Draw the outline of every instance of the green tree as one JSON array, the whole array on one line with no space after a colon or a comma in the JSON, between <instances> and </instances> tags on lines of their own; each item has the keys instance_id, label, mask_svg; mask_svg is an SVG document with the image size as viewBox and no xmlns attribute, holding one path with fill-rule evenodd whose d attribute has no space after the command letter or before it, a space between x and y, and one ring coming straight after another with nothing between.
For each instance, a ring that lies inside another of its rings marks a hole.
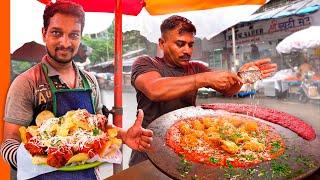
<instances>
[{"instance_id":1,"label":"green tree","mask_svg":"<svg viewBox=\"0 0 320 180\"><path fill-rule=\"evenodd\" d=\"M87 35L83 37L82 42L93 49L93 51L90 57L89 57L92 62L92 65L102 62L109 61L114 59L114 20L113 22L109 28L102 32L97 34L95 38L90 37L92 36ZM146 53L150 55L155 55L156 53L156 44L152 43L149 42L145 37L141 36L139 31L134 30L127 32L123 33L123 54L126 54L127 52L144 48L146 49Z\"/></svg>"},{"instance_id":2,"label":"green tree","mask_svg":"<svg viewBox=\"0 0 320 180\"><path fill-rule=\"evenodd\" d=\"M87 35L82 38L82 42L93 49L93 51L89 58L92 62L92 64L96 64L102 62L109 61L107 60L112 60L114 57L114 21L111 26L106 30L100 33L98 33L98 37L94 38L92 38L88 35Z\"/></svg>"}]
</instances>

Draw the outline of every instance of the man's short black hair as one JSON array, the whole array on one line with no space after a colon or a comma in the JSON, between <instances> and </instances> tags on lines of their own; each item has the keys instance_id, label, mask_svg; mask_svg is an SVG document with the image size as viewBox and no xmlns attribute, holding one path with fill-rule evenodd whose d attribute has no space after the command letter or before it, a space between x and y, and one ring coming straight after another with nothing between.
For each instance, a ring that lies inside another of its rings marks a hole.
<instances>
[{"instance_id":1,"label":"man's short black hair","mask_svg":"<svg viewBox=\"0 0 320 180\"><path fill-rule=\"evenodd\" d=\"M173 15L164 20L161 25L160 28L162 36L167 32L177 28L179 28L179 34L186 33L192 33L194 36L196 33L196 29L194 25L193 25L191 21L184 17L176 15Z\"/></svg>"},{"instance_id":2,"label":"man's short black hair","mask_svg":"<svg viewBox=\"0 0 320 180\"><path fill-rule=\"evenodd\" d=\"M85 23L85 14L83 9L81 5L75 3L70 1L57 0L56 3L53 3L49 5L47 5L44 11L43 18L43 26L46 31L50 23L50 18L54 16L54 15L58 13L75 16L76 17L78 18L81 24L81 31L82 33Z\"/></svg>"}]
</instances>

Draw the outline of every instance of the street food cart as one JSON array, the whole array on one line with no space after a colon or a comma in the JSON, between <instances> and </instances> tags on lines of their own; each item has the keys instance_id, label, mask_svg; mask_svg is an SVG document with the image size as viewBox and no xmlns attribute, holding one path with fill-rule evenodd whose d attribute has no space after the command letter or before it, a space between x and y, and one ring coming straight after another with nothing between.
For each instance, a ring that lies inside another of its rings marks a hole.
<instances>
[{"instance_id":1,"label":"street food cart","mask_svg":"<svg viewBox=\"0 0 320 180\"><path fill-rule=\"evenodd\" d=\"M320 32L320 26L312 26L308 28L294 33L286 38L277 45L276 49L282 56L284 62L296 75L286 79L283 83L287 85L288 89L289 97L296 96L298 97L299 101L306 102L310 100L320 100L319 75L320 71L319 64L320 56L319 52L320 44L320 39L318 35ZM298 56L300 56L300 60L297 60Z\"/></svg>"}]
</instances>

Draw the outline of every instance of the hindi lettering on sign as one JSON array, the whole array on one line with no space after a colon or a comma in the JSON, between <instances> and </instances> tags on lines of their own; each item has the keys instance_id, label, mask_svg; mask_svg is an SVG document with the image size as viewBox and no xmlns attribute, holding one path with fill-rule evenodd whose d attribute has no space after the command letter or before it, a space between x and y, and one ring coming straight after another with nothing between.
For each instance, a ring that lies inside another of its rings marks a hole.
<instances>
[{"instance_id":1,"label":"hindi lettering on sign","mask_svg":"<svg viewBox=\"0 0 320 180\"><path fill-rule=\"evenodd\" d=\"M293 18L289 18L288 22L287 23L287 27L290 28L294 28L295 26L295 20Z\"/></svg>"},{"instance_id":2,"label":"hindi lettering on sign","mask_svg":"<svg viewBox=\"0 0 320 180\"><path fill-rule=\"evenodd\" d=\"M295 26L295 20L293 18L289 18L288 21L283 22L278 24L278 28L281 30L286 30L292 28L296 27Z\"/></svg>"},{"instance_id":3,"label":"hindi lettering on sign","mask_svg":"<svg viewBox=\"0 0 320 180\"><path fill-rule=\"evenodd\" d=\"M304 17L305 20L307 25L310 25L311 24L310 19L310 17L306 16L308 17Z\"/></svg>"},{"instance_id":4,"label":"hindi lettering on sign","mask_svg":"<svg viewBox=\"0 0 320 180\"><path fill-rule=\"evenodd\" d=\"M269 27L268 33L272 33L277 31L277 23L278 25L277 20L272 20Z\"/></svg>"},{"instance_id":5,"label":"hindi lettering on sign","mask_svg":"<svg viewBox=\"0 0 320 180\"><path fill-rule=\"evenodd\" d=\"M310 19L311 18L307 16L305 17L299 18L298 21L299 26L303 26L310 25L311 24Z\"/></svg>"},{"instance_id":6,"label":"hindi lettering on sign","mask_svg":"<svg viewBox=\"0 0 320 180\"><path fill-rule=\"evenodd\" d=\"M299 18L298 20L299 26L304 26L305 25L304 20L304 18Z\"/></svg>"}]
</instances>

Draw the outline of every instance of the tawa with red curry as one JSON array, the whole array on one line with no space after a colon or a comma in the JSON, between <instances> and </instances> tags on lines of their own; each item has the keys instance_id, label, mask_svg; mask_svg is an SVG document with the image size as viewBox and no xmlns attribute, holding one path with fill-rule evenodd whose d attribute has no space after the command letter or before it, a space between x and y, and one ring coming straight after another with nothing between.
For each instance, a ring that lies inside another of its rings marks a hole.
<instances>
[{"instance_id":1,"label":"tawa with red curry","mask_svg":"<svg viewBox=\"0 0 320 180\"><path fill-rule=\"evenodd\" d=\"M156 119L147 127L154 132L152 147L152 151L148 151L147 154L151 162L159 169L167 175L175 179L268 179L282 179L301 178L306 177L315 171L320 167L320 156L319 152L320 140L316 135L315 130L309 125L298 118L283 112L258 106L231 104L210 104L200 107L188 107L176 110L163 115Z\"/></svg>"},{"instance_id":2,"label":"tawa with red curry","mask_svg":"<svg viewBox=\"0 0 320 180\"><path fill-rule=\"evenodd\" d=\"M178 121L169 128L166 135L166 142L176 153L184 156L186 160L205 164L213 166L221 166L246 167L276 158L284 153L285 149L285 145L284 141L278 132L270 126L264 123L255 121L248 117L231 114L222 114L215 116L195 117Z\"/></svg>"}]
</instances>

